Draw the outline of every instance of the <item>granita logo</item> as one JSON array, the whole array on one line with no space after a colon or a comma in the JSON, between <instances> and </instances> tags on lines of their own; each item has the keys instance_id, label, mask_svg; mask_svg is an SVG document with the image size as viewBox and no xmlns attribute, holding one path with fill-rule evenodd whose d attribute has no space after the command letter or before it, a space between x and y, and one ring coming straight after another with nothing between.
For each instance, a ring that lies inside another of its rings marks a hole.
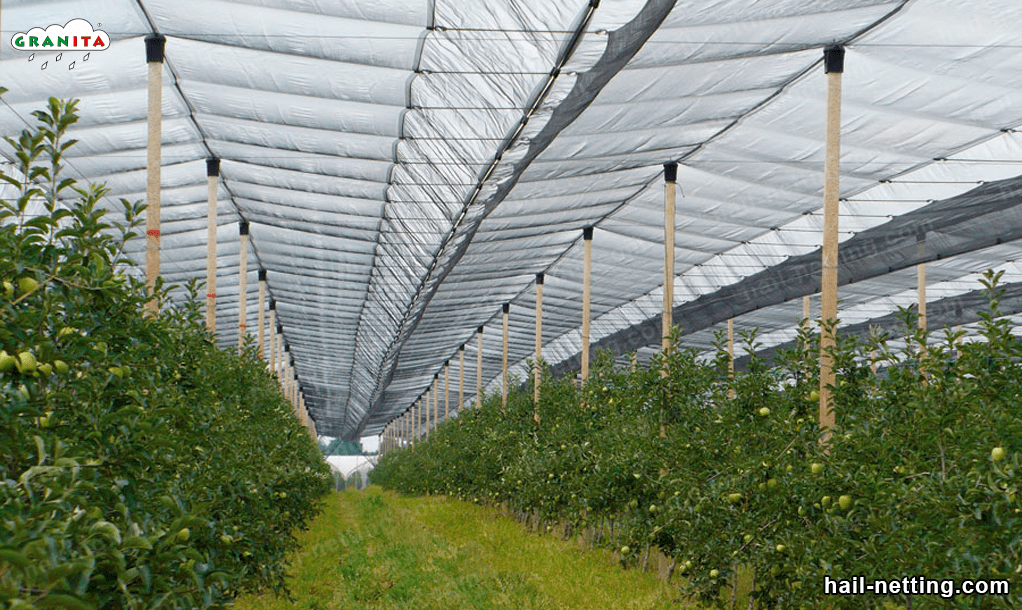
<instances>
[{"instance_id":1,"label":"granita logo","mask_svg":"<svg viewBox=\"0 0 1022 610\"><path fill-rule=\"evenodd\" d=\"M105 31L94 29L89 21L78 18L68 21L65 25L53 24L45 29L33 28L26 33L20 32L14 35L10 41L13 49L30 52L29 61L33 60L37 52L56 52L56 62L61 61L64 52L82 51L86 53L80 60L87 61L93 51L101 51L110 47L110 37ZM50 62L44 61L41 66L42 71L46 69ZM71 61L67 69L74 69L76 61Z\"/></svg>"},{"instance_id":2,"label":"granita logo","mask_svg":"<svg viewBox=\"0 0 1022 610\"><path fill-rule=\"evenodd\" d=\"M11 40L12 45L16 50L31 51L95 51L104 50L110 46L110 39L107 33L101 30L95 30L90 22L83 19L72 19L63 26L56 24L51 25L45 29L39 28L33 28L27 33L17 33Z\"/></svg>"}]
</instances>

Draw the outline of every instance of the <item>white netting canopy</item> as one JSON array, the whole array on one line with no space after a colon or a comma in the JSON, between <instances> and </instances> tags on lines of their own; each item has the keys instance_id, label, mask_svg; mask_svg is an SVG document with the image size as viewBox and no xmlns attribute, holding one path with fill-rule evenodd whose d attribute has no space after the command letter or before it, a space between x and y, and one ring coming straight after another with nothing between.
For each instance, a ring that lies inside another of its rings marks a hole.
<instances>
[{"instance_id":1,"label":"white netting canopy","mask_svg":"<svg viewBox=\"0 0 1022 610\"><path fill-rule=\"evenodd\" d=\"M557 371L576 369L581 342L582 228L593 227L593 344L648 359L658 345L664 262L663 163L679 162L673 319L686 333L685 344L711 350L714 332L730 317L738 329L756 327L767 349L792 341L805 296L819 291L825 120L824 47L840 44L846 50L842 100L840 237L841 241L841 325L862 330L915 301L915 263L928 261L932 326L973 322L977 272L990 267L1004 269L1009 288L1022 277L1016 261L1022 238L1022 142L1015 130L1022 122L1022 6L1017 0L691 0L432 0L9 0L0 7L0 84L9 90L0 103L2 133L19 133L50 96L82 100L68 171L75 177L109 185L109 209L146 197L147 36L163 34L162 276L172 284L206 276L206 159L219 159L217 325L223 347L237 344L239 297L246 299L248 332L255 330L257 275L262 269L319 434L349 438L377 433L418 399L449 360L454 380L464 345L466 403L475 399L476 328L483 327L483 379L490 390L501 382L501 305L510 303L511 371L523 377L532 354L536 273L545 273L543 357ZM109 49L85 52L15 48L12 36L79 18L109 34ZM250 223L247 292L239 296L239 220ZM146 245L140 238L131 253L142 264ZM1022 293L1005 305L1022 311Z\"/></svg>"}]
</instances>

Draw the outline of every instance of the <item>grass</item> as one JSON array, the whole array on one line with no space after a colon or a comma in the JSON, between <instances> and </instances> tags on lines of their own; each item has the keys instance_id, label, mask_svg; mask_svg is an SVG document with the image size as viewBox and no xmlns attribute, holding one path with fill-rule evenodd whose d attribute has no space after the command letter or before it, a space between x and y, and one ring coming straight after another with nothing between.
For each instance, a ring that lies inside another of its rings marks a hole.
<instances>
[{"instance_id":1,"label":"grass","mask_svg":"<svg viewBox=\"0 0 1022 610\"><path fill-rule=\"evenodd\" d=\"M301 532L302 550L293 557L289 582L294 602L268 595L239 597L234 610L317 609L403 609L416 610L464 608L485 609L678 609L678 590L653 574L622 569L608 551L583 549L575 542L528 532L522 524L498 514L496 510L442 497L406 497L371 486L366 492L346 491L330 496L321 515L307 532Z\"/></svg>"}]
</instances>

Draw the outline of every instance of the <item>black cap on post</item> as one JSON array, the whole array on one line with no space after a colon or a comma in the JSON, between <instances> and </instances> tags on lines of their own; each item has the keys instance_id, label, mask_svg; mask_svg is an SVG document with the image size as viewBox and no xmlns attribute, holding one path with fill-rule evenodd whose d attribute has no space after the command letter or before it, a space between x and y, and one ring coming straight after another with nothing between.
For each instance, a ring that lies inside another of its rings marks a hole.
<instances>
[{"instance_id":1,"label":"black cap on post","mask_svg":"<svg viewBox=\"0 0 1022 610\"><path fill-rule=\"evenodd\" d=\"M539 285L543 285L544 283L544 273L537 273L536 276L536 284Z\"/></svg>"},{"instance_id":2,"label":"black cap on post","mask_svg":"<svg viewBox=\"0 0 1022 610\"><path fill-rule=\"evenodd\" d=\"M244 220L239 222L239 235L249 235L249 222Z\"/></svg>"},{"instance_id":3,"label":"black cap on post","mask_svg":"<svg viewBox=\"0 0 1022 610\"><path fill-rule=\"evenodd\" d=\"M484 328L483 326L479 326L477 330L478 335L479 334L483 334Z\"/></svg>"},{"instance_id":4,"label":"black cap on post","mask_svg":"<svg viewBox=\"0 0 1022 610\"><path fill-rule=\"evenodd\" d=\"M282 324L278 323L277 326L277 331L279 334L283 334L283 331Z\"/></svg>"},{"instance_id":5,"label":"black cap on post","mask_svg":"<svg viewBox=\"0 0 1022 610\"><path fill-rule=\"evenodd\" d=\"M288 353L290 352L290 345L287 343L285 343L284 351Z\"/></svg>"},{"instance_id":6,"label":"black cap on post","mask_svg":"<svg viewBox=\"0 0 1022 610\"><path fill-rule=\"evenodd\" d=\"M165 49L166 39L163 35L155 34L145 38L147 63L163 63L165 56Z\"/></svg>"},{"instance_id":7,"label":"black cap on post","mask_svg":"<svg viewBox=\"0 0 1022 610\"><path fill-rule=\"evenodd\" d=\"M267 279L267 271L264 269L260 269L258 273L258 280L261 281L266 281Z\"/></svg>"},{"instance_id":8,"label":"black cap on post","mask_svg":"<svg viewBox=\"0 0 1022 610\"><path fill-rule=\"evenodd\" d=\"M502 307L502 311L506 314L509 313L510 304L509 303L505 303Z\"/></svg>"},{"instance_id":9,"label":"black cap on post","mask_svg":"<svg viewBox=\"0 0 1022 610\"><path fill-rule=\"evenodd\" d=\"M594 228L592 226L583 228L583 240L593 240L593 232Z\"/></svg>"},{"instance_id":10,"label":"black cap on post","mask_svg":"<svg viewBox=\"0 0 1022 610\"><path fill-rule=\"evenodd\" d=\"M276 303L274 299L270 299L269 308L271 310L275 310L276 308Z\"/></svg>"},{"instance_id":11,"label":"black cap on post","mask_svg":"<svg viewBox=\"0 0 1022 610\"><path fill-rule=\"evenodd\" d=\"M206 159L207 175L209 177L215 177L219 176L220 172L220 159L214 158Z\"/></svg>"},{"instance_id":12,"label":"black cap on post","mask_svg":"<svg viewBox=\"0 0 1022 610\"><path fill-rule=\"evenodd\" d=\"M675 162L669 162L664 164L664 176L666 182L677 182L677 172L678 164Z\"/></svg>"},{"instance_id":13,"label":"black cap on post","mask_svg":"<svg viewBox=\"0 0 1022 610\"><path fill-rule=\"evenodd\" d=\"M462 352L465 351L465 345L461 345L458 350Z\"/></svg>"},{"instance_id":14,"label":"black cap on post","mask_svg":"<svg viewBox=\"0 0 1022 610\"><path fill-rule=\"evenodd\" d=\"M831 46L824 49L824 63L825 73L843 73L845 50L840 46Z\"/></svg>"}]
</instances>

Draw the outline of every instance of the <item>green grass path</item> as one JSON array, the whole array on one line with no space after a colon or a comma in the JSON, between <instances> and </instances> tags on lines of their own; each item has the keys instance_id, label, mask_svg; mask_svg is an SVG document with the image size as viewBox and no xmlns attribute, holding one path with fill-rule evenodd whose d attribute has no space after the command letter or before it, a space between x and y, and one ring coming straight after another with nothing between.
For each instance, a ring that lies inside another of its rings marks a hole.
<instances>
[{"instance_id":1,"label":"green grass path","mask_svg":"<svg viewBox=\"0 0 1022 610\"><path fill-rule=\"evenodd\" d=\"M373 487L366 492L348 491L330 495L319 518L299 536L303 547L292 560L289 583L295 602L268 595L240 597L235 610L271 610L280 608L357 610L366 609L450 610L455 609L639 609L678 608L678 592L655 575L622 569L607 551L582 549L577 542L527 532L522 524L498 514L497 510L443 497L405 497Z\"/></svg>"}]
</instances>

